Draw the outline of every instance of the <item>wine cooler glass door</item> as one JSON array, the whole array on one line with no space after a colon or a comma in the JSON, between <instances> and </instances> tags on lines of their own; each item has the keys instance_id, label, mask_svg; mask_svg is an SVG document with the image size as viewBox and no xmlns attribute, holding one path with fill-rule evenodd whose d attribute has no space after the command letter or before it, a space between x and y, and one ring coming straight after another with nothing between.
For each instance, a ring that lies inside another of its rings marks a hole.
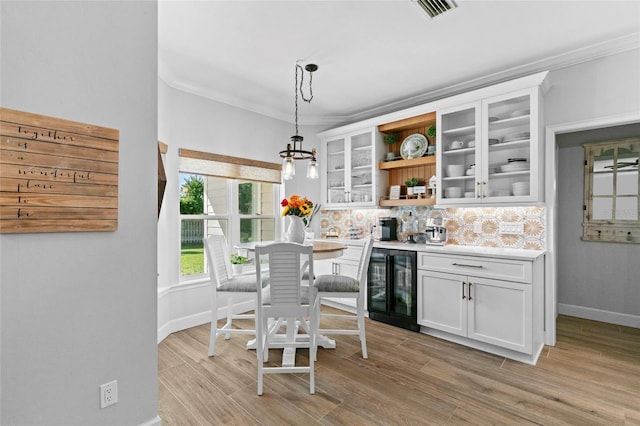
<instances>
[{"instance_id":1,"label":"wine cooler glass door","mask_svg":"<svg viewBox=\"0 0 640 426\"><path fill-rule=\"evenodd\" d=\"M413 275L416 269L411 256L401 255L395 254L393 258L394 273L393 302L392 310L395 314L409 317L416 308L414 305L415 297L413 294Z\"/></svg>"},{"instance_id":2,"label":"wine cooler glass door","mask_svg":"<svg viewBox=\"0 0 640 426\"><path fill-rule=\"evenodd\" d=\"M386 262L387 256L383 253L374 251L371 255L368 276L368 295L369 299L368 304L368 308L370 311L387 312L387 269Z\"/></svg>"}]
</instances>

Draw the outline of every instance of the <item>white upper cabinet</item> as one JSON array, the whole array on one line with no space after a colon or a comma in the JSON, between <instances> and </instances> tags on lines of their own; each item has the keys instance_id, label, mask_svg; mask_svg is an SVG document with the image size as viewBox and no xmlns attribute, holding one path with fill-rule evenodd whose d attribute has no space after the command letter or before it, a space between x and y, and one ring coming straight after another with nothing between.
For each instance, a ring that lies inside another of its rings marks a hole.
<instances>
[{"instance_id":1,"label":"white upper cabinet","mask_svg":"<svg viewBox=\"0 0 640 426\"><path fill-rule=\"evenodd\" d=\"M437 205L528 203L542 201L540 194L543 173L541 163L543 153L541 112L541 89L537 86L481 99L471 102L437 110L437 162L438 166L437 181Z\"/></svg>"},{"instance_id":2,"label":"white upper cabinet","mask_svg":"<svg viewBox=\"0 0 640 426\"><path fill-rule=\"evenodd\" d=\"M374 128L367 129L322 139L323 159L321 167L325 170L321 175L322 195L322 208L375 207L381 194L380 189L386 187L386 182L380 182L381 177L377 166L385 154L381 134Z\"/></svg>"}]
</instances>

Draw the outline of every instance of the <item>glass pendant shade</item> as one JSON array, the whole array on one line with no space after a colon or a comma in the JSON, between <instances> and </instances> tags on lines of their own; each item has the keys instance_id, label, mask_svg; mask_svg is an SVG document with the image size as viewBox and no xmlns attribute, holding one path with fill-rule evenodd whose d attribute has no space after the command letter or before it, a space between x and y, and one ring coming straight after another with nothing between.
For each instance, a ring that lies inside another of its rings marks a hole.
<instances>
[{"instance_id":1,"label":"glass pendant shade","mask_svg":"<svg viewBox=\"0 0 640 426\"><path fill-rule=\"evenodd\" d=\"M307 178L312 179L318 179L319 177L319 173L317 161L316 161L314 157L309 163L307 167Z\"/></svg>"},{"instance_id":2,"label":"glass pendant shade","mask_svg":"<svg viewBox=\"0 0 640 426\"><path fill-rule=\"evenodd\" d=\"M283 179L288 180L292 179L295 175L295 165L292 157L285 157L283 161L282 169L283 175Z\"/></svg>"}]
</instances>

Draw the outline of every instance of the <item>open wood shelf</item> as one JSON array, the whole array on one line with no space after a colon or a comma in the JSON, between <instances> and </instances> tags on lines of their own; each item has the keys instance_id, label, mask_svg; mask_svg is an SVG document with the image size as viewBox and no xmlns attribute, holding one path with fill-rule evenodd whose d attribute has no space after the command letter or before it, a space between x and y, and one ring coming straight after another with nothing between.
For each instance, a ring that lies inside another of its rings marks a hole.
<instances>
[{"instance_id":1,"label":"open wood shelf","mask_svg":"<svg viewBox=\"0 0 640 426\"><path fill-rule=\"evenodd\" d=\"M381 198L379 201L379 206L384 207L407 206L418 206L435 205L437 199L433 198L424 198L416 199L418 198L408 199L398 199L390 200L392 199Z\"/></svg>"},{"instance_id":2,"label":"open wood shelf","mask_svg":"<svg viewBox=\"0 0 640 426\"><path fill-rule=\"evenodd\" d=\"M396 160L392 161L384 161L379 163L379 170L388 170L392 169L410 167L426 165L434 165L436 162L436 158L435 154L430 156L424 156L419 158L409 159Z\"/></svg>"},{"instance_id":3,"label":"open wood shelf","mask_svg":"<svg viewBox=\"0 0 640 426\"><path fill-rule=\"evenodd\" d=\"M385 170L389 173L388 178L389 186L400 185L404 188L405 183L408 178L417 177L426 185L431 177L436 174L436 155L432 155L411 159L403 159L380 162L378 166L379 170ZM436 124L436 112L431 112L415 116L379 125L378 130L382 133L397 133L397 142L388 146L389 152L398 153L403 140L409 136L416 133L426 135L429 127ZM403 194L399 200L391 200L384 196L379 201L379 206L384 207L409 206L420 206L435 205L435 199L427 198L408 198ZM429 140L429 145L435 145L435 140Z\"/></svg>"},{"instance_id":4,"label":"open wood shelf","mask_svg":"<svg viewBox=\"0 0 640 426\"><path fill-rule=\"evenodd\" d=\"M378 130L383 133L390 133L399 132L405 130L426 127L436 123L436 112L431 112L425 114L379 125Z\"/></svg>"}]
</instances>

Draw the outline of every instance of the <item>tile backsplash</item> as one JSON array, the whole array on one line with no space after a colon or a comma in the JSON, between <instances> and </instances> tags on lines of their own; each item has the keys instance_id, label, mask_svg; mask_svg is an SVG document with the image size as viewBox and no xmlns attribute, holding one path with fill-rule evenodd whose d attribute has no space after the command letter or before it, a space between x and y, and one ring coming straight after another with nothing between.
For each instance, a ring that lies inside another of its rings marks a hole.
<instances>
[{"instance_id":1,"label":"tile backsplash","mask_svg":"<svg viewBox=\"0 0 640 426\"><path fill-rule=\"evenodd\" d=\"M406 236L402 233L402 224L409 216L410 212L418 218L419 230L424 230L429 218L442 218L448 236L446 244L455 245L482 246L539 250L546 249L546 240L545 207L539 206L453 208L441 209L423 206L407 208L324 210L319 211L321 237L325 236L330 232L335 233L341 238L349 239L353 236L361 236L370 232L373 226L378 224L381 217L396 217L398 221L398 240L405 240ZM521 223L523 234L501 232L501 226ZM474 232L480 228L480 233Z\"/></svg>"}]
</instances>

